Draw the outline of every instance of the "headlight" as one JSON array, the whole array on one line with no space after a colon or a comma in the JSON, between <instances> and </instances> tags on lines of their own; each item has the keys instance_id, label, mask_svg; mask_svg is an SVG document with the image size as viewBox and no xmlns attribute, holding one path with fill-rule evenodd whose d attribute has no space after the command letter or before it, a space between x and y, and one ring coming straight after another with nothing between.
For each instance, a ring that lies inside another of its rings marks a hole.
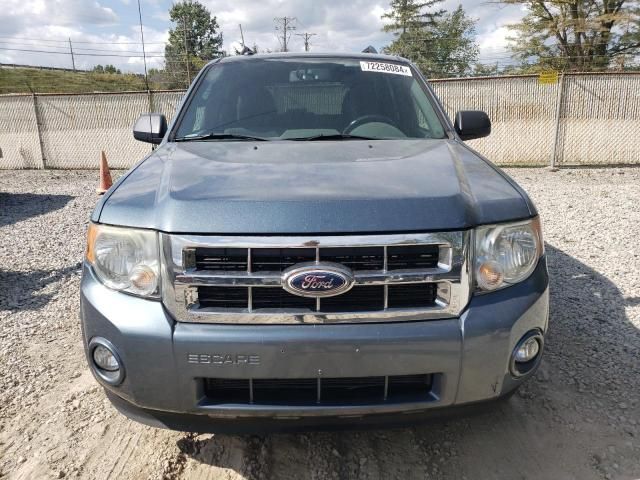
<instances>
[{"instance_id":1,"label":"headlight","mask_svg":"<svg viewBox=\"0 0 640 480\"><path fill-rule=\"evenodd\" d=\"M524 222L480 227L476 229L475 254L475 279L476 287L480 290L489 291L506 287L524 280L532 273L544 251L540 222L538 217Z\"/></svg>"},{"instance_id":2,"label":"headlight","mask_svg":"<svg viewBox=\"0 0 640 480\"><path fill-rule=\"evenodd\" d=\"M140 296L157 298L159 294L159 254L157 233L152 231L123 228L94 224L90 224L87 235L87 248L86 257L100 281L110 288L134 294Z\"/></svg>"}]
</instances>

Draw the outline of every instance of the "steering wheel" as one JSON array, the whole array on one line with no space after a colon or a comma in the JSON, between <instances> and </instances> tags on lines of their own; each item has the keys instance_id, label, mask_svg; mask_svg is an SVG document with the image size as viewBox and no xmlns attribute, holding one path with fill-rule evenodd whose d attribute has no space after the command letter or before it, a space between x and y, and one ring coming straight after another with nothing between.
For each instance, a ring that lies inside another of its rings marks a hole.
<instances>
[{"instance_id":1,"label":"steering wheel","mask_svg":"<svg viewBox=\"0 0 640 480\"><path fill-rule=\"evenodd\" d=\"M392 119L384 115L374 114L367 114L359 117L350 122L348 126L343 130L342 134L348 134L363 124L376 122L385 123L390 125L398 129L398 127Z\"/></svg>"}]
</instances>

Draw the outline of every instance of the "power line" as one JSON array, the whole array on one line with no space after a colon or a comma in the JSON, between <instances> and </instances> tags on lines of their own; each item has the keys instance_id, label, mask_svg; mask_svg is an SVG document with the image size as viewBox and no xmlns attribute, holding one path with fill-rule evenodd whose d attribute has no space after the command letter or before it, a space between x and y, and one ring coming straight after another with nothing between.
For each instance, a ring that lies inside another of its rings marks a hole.
<instances>
[{"instance_id":1,"label":"power line","mask_svg":"<svg viewBox=\"0 0 640 480\"><path fill-rule=\"evenodd\" d=\"M73 42L74 47L73 49L75 54L83 52L93 52L116 53L124 53L141 54L142 50L132 50L110 49L100 49L83 47L79 47ZM20 43L10 43L0 40L0 47L5 46L8 48L20 47L18 48L36 48L40 47L39 45ZM69 46L63 46L45 45L42 47L49 49L56 49L61 50L65 53L69 53ZM162 55L165 53L161 51L155 51L153 52L145 52L148 54L153 54Z\"/></svg>"},{"instance_id":2,"label":"power line","mask_svg":"<svg viewBox=\"0 0 640 480\"><path fill-rule=\"evenodd\" d=\"M54 54L69 55L69 51L54 51L48 50L30 49L12 48L0 47L0 50L7 51L16 51L34 53L41 53ZM133 55L113 54L109 53L105 54L83 53L74 52L75 56L102 57L111 57L134 58L143 58L143 55ZM164 55L147 55L146 58L164 58Z\"/></svg>"},{"instance_id":3,"label":"power line","mask_svg":"<svg viewBox=\"0 0 640 480\"><path fill-rule=\"evenodd\" d=\"M299 36L304 38L305 52L309 52L310 42L310 37L318 35L315 33L308 33L307 32L300 34L296 34L296 36Z\"/></svg>"},{"instance_id":4,"label":"power line","mask_svg":"<svg viewBox=\"0 0 640 480\"><path fill-rule=\"evenodd\" d=\"M127 51L122 51L96 50L104 53L85 53L85 51L80 51L74 50L73 56L100 57L140 58L144 58L143 52L134 52L134 54L123 54ZM614 55L568 55L546 56L535 55L537 58L543 60L554 60L584 58L614 58ZM60 51L36 49L18 48L10 48L0 46L0 51L15 51L31 53L39 53L65 55L70 55L69 51ZM483 57L480 61L481 63L492 62L495 60L517 60L517 58L508 56L492 56L490 57ZM145 58L165 58L165 55L160 52L151 52L152 54L147 54ZM433 61L434 64L443 64L455 62L455 60L448 60L444 61ZM167 63L179 63L184 64L184 61L173 61L167 60ZM186 52L182 54L178 53L177 56L187 56ZM120 52L118 53L108 53L110 52ZM83 49L87 51L92 49Z\"/></svg>"},{"instance_id":5,"label":"power line","mask_svg":"<svg viewBox=\"0 0 640 480\"><path fill-rule=\"evenodd\" d=\"M69 41L65 40L61 40L41 38L27 37L16 37L0 35L0 39L4 39L17 40L38 42L59 43L65 44ZM86 44L109 45L141 45L141 42L121 41L112 42L104 41L86 41L74 40L73 42L77 44ZM147 44L164 44L167 42L144 42Z\"/></svg>"},{"instance_id":6,"label":"power line","mask_svg":"<svg viewBox=\"0 0 640 480\"><path fill-rule=\"evenodd\" d=\"M276 32L281 32L281 38L279 35L278 38L282 46L282 52L288 52L288 47L287 43L291 35L289 32L294 30L297 28L291 24L297 21L297 17L278 17L274 18Z\"/></svg>"}]
</instances>

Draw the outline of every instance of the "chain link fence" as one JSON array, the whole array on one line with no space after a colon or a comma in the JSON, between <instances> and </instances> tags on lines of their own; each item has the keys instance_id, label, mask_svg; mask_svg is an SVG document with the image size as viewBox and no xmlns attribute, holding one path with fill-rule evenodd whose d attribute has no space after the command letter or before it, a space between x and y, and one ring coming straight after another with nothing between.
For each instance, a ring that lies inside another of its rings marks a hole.
<instances>
[{"instance_id":1,"label":"chain link fence","mask_svg":"<svg viewBox=\"0 0 640 480\"><path fill-rule=\"evenodd\" d=\"M451 118L460 110L485 110L493 121L492 133L489 137L469 142L471 146L497 164L538 166L640 164L640 74L574 74L562 76L557 83L541 84L537 76L473 78L432 81L432 85ZM69 95L14 95L0 96L0 169L42 168L97 168L100 150L105 150L111 167L127 168L150 152L150 146L133 140L131 128L139 114L150 111L162 113L171 119L183 95L183 91L104 93Z\"/></svg>"},{"instance_id":2,"label":"chain link fence","mask_svg":"<svg viewBox=\"0 0 640 480\"><path fill-rule=\"evenodd\" d=\"M640 135L636 134L640 126L640 73L618 73L614 74L563 74L557 83L543 84L536 75L512 77L473 78L449 80L433 80L431 84L452 119L458 110L473 109L486 111L492 121L492 134L488 137L467 143L498 165L563 166L592 165L640 164Z\"/></svg>"},{"instance_id":3,"label":"chain link fence","mask_svg":"<svg viewBox=\"0 0 640 480\"><path fill-rule=\"evenodd\" d=\"M51 94L20 96L0 96L0 169L44 168L67 169L98 168L100 153L103 149L112 168L128 168L151 151L151 145L133 140L132 127L139 114L151 111L162 113L171 119L185 92L160 92L102 93L71 95Z\"/></svg>"},{"instance_id":4,"label":"chain link fence","mask_svg":"<svg viewBox=\"0 0 640 480\"><path fill-rule=\"evenodd\" d=\"M504 78L489 78L430 82L450 118L454 119L456 111L465 110L483 110L488 114L492 122L492 134L488 137L468 142L470 146L494 162L501 165L548 165L551 158L555 138L556 108L559 84L546 85L540 84L537 77L508 77Z\"/></svg>"},{"instance_id":5,"label":"chain link fence","mask_svg":"<svg viewBox=\"0 0 640 480\"><path fill-rule=\"evenodd\" d=\"M0 98L0 168L44 168L41 144L38 132L38 124L36 102L35 96L7 96Z\"/></svg>"},{"instance_id":6,"label":"chain link fence","mask_svg":"<svg viewBox=\"0 0 640 480\"><path fill-rule=\"evenodd\" d=\"M616 164L640 164L640 74L610 77L606 75L568 76L564 79L564 90L561 103L557 150L557 160L558 165L585 164L593 165Z\"/></svg>"}]
</instances>

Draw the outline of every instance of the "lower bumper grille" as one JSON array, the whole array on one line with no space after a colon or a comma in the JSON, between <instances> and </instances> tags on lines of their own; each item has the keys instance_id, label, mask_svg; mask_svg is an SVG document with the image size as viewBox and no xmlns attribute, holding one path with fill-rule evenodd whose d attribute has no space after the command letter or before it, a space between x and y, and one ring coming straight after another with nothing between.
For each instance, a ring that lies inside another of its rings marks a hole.
<instances>
[{"instance_id":1,"label":"lower bumper grille","mask_svg":"<svg viewBox=\"0 0 640 480\"><path fill-rule=\"evenodd\" d=\"M329 406L343 405L372 404L425 401L432 398L433 374L428 374L340 378L271 379L237 379L207 378L203 379L207 401L212 404L246 404L302 406L324 405Z\"/></svg>"}]
</instances>

